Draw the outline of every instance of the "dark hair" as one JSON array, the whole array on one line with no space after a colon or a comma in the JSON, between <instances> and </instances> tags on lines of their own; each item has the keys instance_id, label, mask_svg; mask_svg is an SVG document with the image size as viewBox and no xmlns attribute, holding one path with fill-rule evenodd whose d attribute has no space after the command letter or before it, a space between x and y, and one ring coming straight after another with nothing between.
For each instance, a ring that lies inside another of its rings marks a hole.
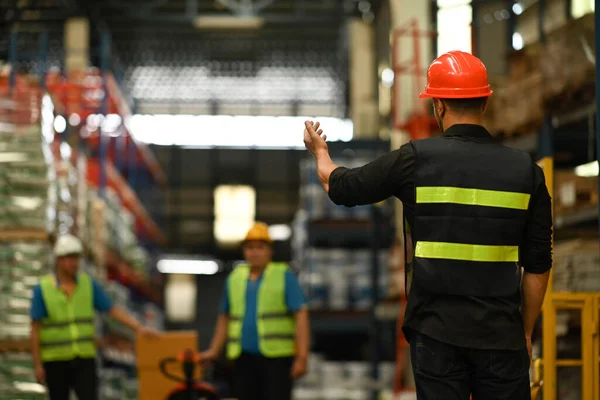
<instances>
[{"instance_id":1,"label":"dark hair","mask_svg":"<svg viewBox=\"0 0 600 400\"><path fill-rule=\"evenodd\" d=\"M487 99L487 97L477 97L479 98L455 99L443 99L443 102L447 104L448 107L454 111L459 112L477 112L481 110Z\"/></svg>"}]
</instances>

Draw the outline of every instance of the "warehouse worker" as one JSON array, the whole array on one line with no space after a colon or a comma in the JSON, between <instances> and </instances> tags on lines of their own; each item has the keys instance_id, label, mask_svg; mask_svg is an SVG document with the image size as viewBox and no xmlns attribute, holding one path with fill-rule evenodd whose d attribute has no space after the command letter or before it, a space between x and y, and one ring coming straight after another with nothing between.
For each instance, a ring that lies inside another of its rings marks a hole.
<instances>
[{"instance_id":1,"label":"warehouse worker","mask_svg":"<svg viewBox=\"0 0 600 400\"><path fill-rule=\"evenodd\" d=\"M266 224L258 222L249 230L242 245L246 264L237 266L229 276L227 280L216 328L210 347L202 356L207 360L215 360L227 342L227 358L234 361L234 392L239 400L291 400L293 380L302 376L307 372L307 360L309 348L309 322L305 299L297 278L285 263L277 263L272 261L273 252L271 239Z\"/></svg>"},{"instance_id":2,"label":"warehouse worker","mask_svg":"<svg viewBox=\"0 0 600 400\"><path fill-rule=\"evenodd\" d=\"M479 59L465 52L453 51L438 57L429 67L427 87L420 97L433 99L433 111L443 136L410 142L362 167L349 169L333 164L319 123L306 122L304 135L305 145L315 158L320 181L334 203L347 206L373 204L394 195L402 201L413 244L407 251L412 263L412 277L403 329L410 343L418 399L467 400L472 393L473 400L530 399L528 374L531 354L531 335L542 305L552 262L551 243L552 222L551 202L542 171L527 154L498 144L481 124L491 91L485 67ZM521 270L517 262L524 268L521 284Z\"/></svg>"},{"instance_id":3,"label":"warehouse worker","mask_svg":"<svg viewBox=\"0 0 600 400\"><path fill-rule=\"evenodd\" d=\"M113 318L137 333L156 335L153 331L145 328L134 318L122 309L113 305L109 297L99 284L88 275L78 271L83 248L79 239L69 234L58 237L54 247L54 253L56 260L56 274L43 277L39 285L34 287L31 311L32 326L31 331L32 351L36 377L39 383L46 385L51 400L69 400L72 389L80 400L98 400L98 387L96 366L95 329L94 318L95 312L107 313Z\"/></svg>"}]
</instances>

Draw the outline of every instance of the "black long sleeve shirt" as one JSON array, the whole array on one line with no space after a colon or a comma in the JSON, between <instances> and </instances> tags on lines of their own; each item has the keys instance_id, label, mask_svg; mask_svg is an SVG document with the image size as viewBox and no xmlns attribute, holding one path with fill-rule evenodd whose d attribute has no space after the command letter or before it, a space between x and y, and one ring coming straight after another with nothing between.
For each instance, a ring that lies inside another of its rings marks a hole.
<instances>
[{"instance_id":1,"label":"black long sleeve shirt","mask_svg":"<svg viewBox=\"0 0 600 400\"><path fill-rule=\"evenodd\" d=\"M511 304L520 304L520 299L471 298L451 296L435 297L421 293L417 296L410 296L408 307L413 309L414 321L405 321L405 327L424 333L438 340L459 346L479 348L506 349L515 349L524 347L523 321ZM380 157L374 161L361 167L351 169L340 167L334 170L329 179L329 197L334 203L348 207L375 203L393 196L401 200L404 208L404 214L410 226L413 226L416 197L415 184L416 153L411 143L407 143L400 148ZM544 174L540 167L534 164L534 189L529 205L525 237L520 247L520 263L526 272L537 274L543 273L550 269L552 264L552 248L551 243L552 225L551 200L545 182ZM477 125L454 125L447 130L445 134L479 137L489 135L485 128ZM427 315L429 307L435 301L437 310L445 310L434 315Z\"/></svg>"}]
</instances>

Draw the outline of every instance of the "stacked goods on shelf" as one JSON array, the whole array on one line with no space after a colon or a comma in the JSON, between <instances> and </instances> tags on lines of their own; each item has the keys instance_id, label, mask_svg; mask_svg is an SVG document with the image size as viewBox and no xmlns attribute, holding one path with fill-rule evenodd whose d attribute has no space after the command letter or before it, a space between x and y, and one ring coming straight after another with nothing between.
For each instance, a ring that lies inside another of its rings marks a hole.
<instances>
[{"instance_id":1,"label":"stacked goods on shelf","mask_svg":"<svg viewBox=\"0 0 600 400\"><path fill-rule=\"evenodd\" d=\"M0 226L4 229L30 229L44 231L51 226L48 211L50 204L55 197L51 195L53 182L52 178L53 164L50 148L42 138L40 124L34 124L23 128L5 129L0 130L0 152L3 156L3 161L0 165Z\"/></svg>"},{"instance_id":2,"label":"stacked goods on shelf","mask_svg":"<svg viewBox=\"0 0 600 400\"><path fill-rule=\"evenodd\" d=\"M533 43L526 46L521 50L510 55L508 60L510 73L506 84L495 86L495 93L490 102L488 124L491 131L498 134L511 135L529 133L540 128L545 115L570 111L574 108L592 104L594 100L595 92L594 18L592 13L578 19L569 21L562 26L548 33L544 43Z\"/></svg>"},{"instance_id":3,"label":"stacked goods on shelf","mask_svg":"<svg viewBox=\"0 0 600 400\"><path fill-rule=\"evenodd\" d=\"M50 246L41 240L40 242L15 242L0 244L0 339L28 339L30 331L30 322L29 313L33 287L39 283L40 278L50 272Z\"/></svg>"},{"instance_id":4,"label":"stacked goods on shelf","mask_svg":"<svg viewBox=\"0 0 600 400\"><path fill-rule=\"evenodd\" d=\"M86 239L90 236L90 226L87 217L89 205L90 206L88 197L87 170L87 157L82 153L77 153L77 158L73 163L77 172L77 186L75 194L75 212L74 217L75 219L76 233L85 244L90 239Z\"/></svg>"},{"instance_id":5,"label":"stacked goods on shelf","mask_svg":"<svg viewBox=\"0 0 600 400\"><path fill-rule=\"evenodd\" d=\"M553 282L553 290L559 292L600 292L600 245L597 239L575 239L563 242L557 242L554 247Z\"/></svg>"},{"instance_id":6,"label":"stacked goods on shelf","mask_svg":"<svg viewBox=\"0 0 600 400\"><path fill-rule=\"evenodd\" d=\"M592 13L575 20L570 21L547 36L544 49L540 54L540 65L544 79L543 93L545 102L550 103L565 100L560 98L588 85L594 86L595 80L595 70L596 58L594 54L595 45L594 30L594 14Z\"/></svg>"},{"instance_id":7,"label":"stacked goods on shelf","mask_svg":"<svg viewBox=\"0 0 600 400\"><path fill-rule=\"evenodd\" d=\"M100 400L134 400L138 399L137 380L129 376L127 372L118 368L100 368L99 375Z\"/></svg>"},{"instance_id":8,"label":"stacked goods on shelf","mask_svg":"<svg viewBox=\"0 0 600 400\"><path fill-rule=\"evenodd\" d=\"M377 382L373 382L369 377L371 365L367 362L337 362L325 360L322 355L311 353L309 360L308 374L299 381L294 390L293 396L294 400L367 400L371 398L370 388L378 390L382 396L393 384L395 367L393 363L381 363L378 368L379 378Z\"/></svg>"},{"instance_id":9,"label":"stacked goods on shelf","mask_svg":"<svg viewBox=\"0 0 600 400\"><path fill-rule=\"evenodd\" d=\"M119 197L115 190L109 187L105 187L105 194L106 216L108 235L108 241L107 242L108 248L118 254L121 254L121 245L119 235L118 235L121 218L122 205Z\"/></svg>"},{"instance_id":10,"label":"stacked goods on shelf","mask_svg":"<svg viewBox=\"0 0 600 400\"><path fill-rule=\"evenodd\" d=\"M61 233L71 232L72 233L77 233L76 221L74 217L78 214L77 207L78 178L78 173L74 165L70 162L71 150L67 144L58 145L58 141L55 141L55 147L60 149L55 151L56 167L56 174L57 176L55 190L57 199L55 212L56 216L56 225L54 231Z\"/></svg>"},{"instance_id":11,"label":"stacked goods on shelf","mask_svg":"<svg viewBox=\"0 0 600 400\"><path fill-rule=\"evenodd\" d=\"M492 131L509 136L528 133L540 126L543 118L542 99L542 89L544 79L539 69L539 57L537 47L527 46L523 50L510 54L509 59L510 73L507 81L504 85L496 81L495 92L490 101L488 112L493 115L493 119L490 123Z\"/></svg>"},{"instance_id":12,"label":"stacked goods on shelf","mask_svg":"<svg viewBox=\"0 0 600 400\"><path fill-rule=\"evenodd\" d=\"M30 318L29 313L33 288L39 281L40 277L48 273L51 256L50 246L46 241L48 230L52 231L55 226L56 193L52 152L43 134L43 122L52 122L40 114L42 99L40 90L22 88L10 96L0 95L0 183L0 228L0 336L1 367L0 372L0 399L41 399L46 397L44 387L36 383L33 362L29 349Z\"/></svg>"},{"instance_id":13,"label":"stacked goods on shelf","mask_svg":"<svg viewBox=\"0 0 600 400\"><path fill-rule=\"evenodd\" d=\"M106 262L106 253L107 243L109 235L107 227L107 222L105 217L106 211L105 203L99 198L96 190L88 187L86 199L85 226L83 233L84 244L92 257L96 262L98 266L97 277L104 279L107 271L103 267Z\"/></svg>"},{"instance_id":14,"label":"stacked goods on shelf","mask_svg":"<svg viewBox=\"0 0 600 400\"><path fill-rule=\"evenodd\" d=\"M555 174L555 197L554 201L556 214L561 215L570 212L577 211L584 208L595 207L598 203L598 182L597 177L581 177L570 171L560 171Z\"/></svg>"},{"instance_id":15,"label":"stacked goods on shelf","mask_svg":"<svg viewBox=\"0 0 600 400\"><path fill-rule=\"evenodd\" d=\"M372 306L371 265L371 254L369 250L327 249L308 248L305 253L302 272L300 279L308 298L310 309L345 310L349 309L366 310ZM379 298L387 297L388 276L384 267L387 263L388 251L381 250L379 254L381 269L379 284L380 289Z\"/></svg>"},{"instance_id":16,"label":"stacked goods on shelf","mask_svg":"<svg viewBox=\"0 0 600 400\"><path fill-rule=\"evenodd\" d=\"M34 367L32 358L29 353L8 353L0 355L0 400L46 400L47 398L44 387L38 384L36 380Z\"/></svg>"}]
</instances>

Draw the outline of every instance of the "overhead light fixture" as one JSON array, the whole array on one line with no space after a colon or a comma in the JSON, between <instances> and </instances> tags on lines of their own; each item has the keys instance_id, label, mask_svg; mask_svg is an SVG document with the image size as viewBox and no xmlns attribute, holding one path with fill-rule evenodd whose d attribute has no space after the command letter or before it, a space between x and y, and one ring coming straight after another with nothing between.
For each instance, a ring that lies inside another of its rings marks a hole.
<instances>
[{"instance_id":1,"label":"overhead light fixture","mask_svg":"<svg viewBox=\"0 0 600 400\"><path fill-rule=\"evenodd\" d=\"M201 260L179 259L160 259L157 264L157 268L161 273L168 274L183 274L206 275L215 275L219 270L219 264L213 260Z\"/></svg>"},{"instance_id":2,"label":"overhead light fixture","mask_svg":"<svg viewBox=\"0 0 600 400\"><path fill-rule=\"evenodd\" d=\"M218 147L274 149L282 148L289 149L305 149L302 134L305 120L318 120L327 133L328 141L336 141L349 142L353 137L353 124L351 120L330 117L308 116L239 116L217 115L193 115L137 114L132 116L129 122L130 132L135 139L144 143L166 146L172 145L190 148L207 148ZM214 131L219 131L220 135L213 135Z\"/></svg>"},{"instance_id":3,"label":"overhead light fixture","mask_svg":"<svg viewBox=\"0 0 600 400\"><path fill-rule=\"evenodd\" d=\"M516 15L520 15L523 11L523 6L518 2L516 3L514 3L512 7L513 13Z\"/></svg>"},{"instance_id":4,"label":"overhead light fixture","mask_svg":"<svg viewBox=\"0 0 600 400\"><path fill-rule=\"evenodd\" d=\"M220 16L199 16L194 19L193 23L196 28L201 29L217 29L221 30L246 29L260 29L264 24L264 19L259 17L251 16Z\"/></svg>"},{"instance_id":5,"label":"overhead light fixture","mask_svg":"<svg viewBox=\"0 0 600 400\"><path fill-rule=\"evenodd\" d=\"M598 176L599 172L599 166L598 161L594 161L592 162L580 165L575 168L575 175L581 177L591 177Z\"/></svg>"}]
</instances>

